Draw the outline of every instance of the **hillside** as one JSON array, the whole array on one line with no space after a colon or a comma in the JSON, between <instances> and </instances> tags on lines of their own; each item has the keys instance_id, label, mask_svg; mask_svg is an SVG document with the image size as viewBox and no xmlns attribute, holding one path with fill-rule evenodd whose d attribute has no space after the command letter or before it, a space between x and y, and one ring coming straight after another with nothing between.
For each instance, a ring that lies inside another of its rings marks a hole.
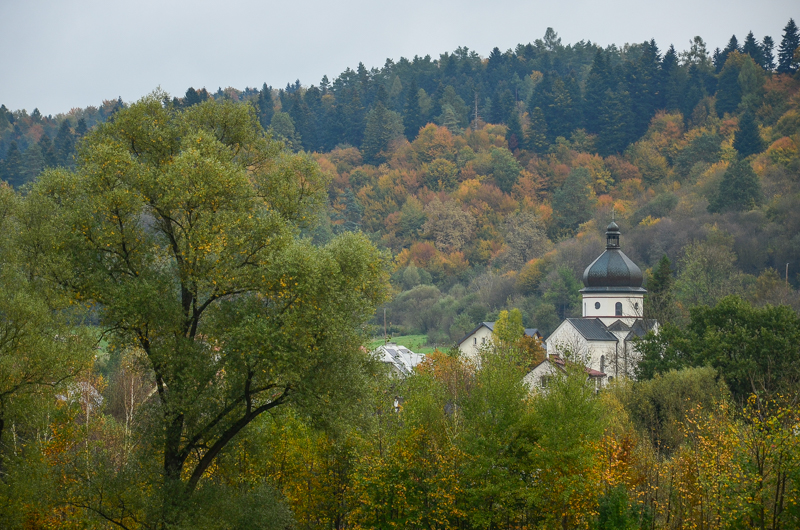
<instances>
[{"instance_id":1,"label":"hillside","mask_svg":"<svg viewBox=\"0 0 800 530\"><path fill-rule=\"evenodd\" d=\"M318 85L236 90L190 90L166 103L185 108L212 97L252 104L262 125L297 151L310 151L331 180L328 209L311 235L320 244L341 231L362 230L395 257L394 296L386 311L394 334L427 334L430 344L449 345L480 320L493 319L502 308L520 307L526 323L548 332L564 317L576 314L581 271L601 251L602 229L614 213L622 229L624 251L645 269L667 256L676 275L674 319L685 319L689 306L714 303L725 294L738 293L755 303L784 302L799 308L796 289L800 284L800 183L800 118L797 69L798 28L790 20L776 49L773 38L748 35L741 45L734 35L726 49L709 52L698 36L688 50L659 49L655 42L601 48L589 41L564 45L552 29L540 40L503 52L495 48L487 59L464 47L438 56L388 61L381 69L349 68L331 81L325 76ZM113 99L96 108L79 109L54 117L0 108L0 151L3 178L17 187L34 179L45 166L72 165L76 146L86 131L126 105Z\"/></svg>"}]
</instances>

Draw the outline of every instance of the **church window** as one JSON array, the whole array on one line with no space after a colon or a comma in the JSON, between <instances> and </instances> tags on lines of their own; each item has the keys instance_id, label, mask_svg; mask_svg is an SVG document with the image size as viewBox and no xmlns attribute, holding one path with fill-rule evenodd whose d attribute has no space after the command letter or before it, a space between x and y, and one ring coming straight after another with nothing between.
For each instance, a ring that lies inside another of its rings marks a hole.
<instances>
[{"instance_id":1,"label":"church window","mask_svg":"<svg viewBox=\"0 0 800 530\"><path fill-rule=\"evenodd\" d=\"M605 357L603 354L600 359L600 372L605 372Z\"/></svg>"},{"instance_id":2,"label":"church window","mask_svg":"<svg viewBox=\"0 0 800 530\"><path fill-rule=\"evenodd\" d=\"M634 307L637 312L639 309L639 305L638 302L634 304Z\"/></svg>"},{"instance_id":3,"label":"church window","mask_svg":"<svg viewBox=\"0 0 800 530\"><path fill-rule=\"evenodd\" d=\"M596 302L595 305L595 309L600 309L600 302Z\"/></svg>"},{"instance_id":4,"label":"church window","mask_svg":"<svg viewBox=\"0 0 800 530\"><path fill-rule=\"evenodd\" d=\"M615 305L615 316L622 316L622 304L621 302L617 302Z\"/></svg>"}]
</instances>

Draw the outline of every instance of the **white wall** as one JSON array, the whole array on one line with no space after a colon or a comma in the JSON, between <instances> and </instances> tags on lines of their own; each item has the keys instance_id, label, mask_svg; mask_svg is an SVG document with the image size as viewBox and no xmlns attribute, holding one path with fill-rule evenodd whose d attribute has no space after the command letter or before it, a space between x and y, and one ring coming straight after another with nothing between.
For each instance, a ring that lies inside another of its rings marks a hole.
<instances>
[{"instance_id":1,"label":"white wall","mask_svg":"<svg viewBox=\"0 0 800 530\"><path fill-rule=\"evenodd\" d=\"M492 333L486 326L482 326L472 334L469 336L459 345L459 349L462 355L474 362L478 362L480 349L486 344L492 343Z\"/></svg>"},{"instance_id":2,"label":"white wall","mask_svg":"<svg viewBox=\"0 0 800 530\"><path fill-rule=\"evenodd\" d=\"M627 324L632 325L636 318L641 318L643 313L643 294L631 293L599 293L591 292L589 293L584 293L582 299L584 318L600 318L606 325L610 325L617 320L621 320ZM615 306L618 302L622 304L622 317L615 315Z\"/></svg>"}]
</instances>

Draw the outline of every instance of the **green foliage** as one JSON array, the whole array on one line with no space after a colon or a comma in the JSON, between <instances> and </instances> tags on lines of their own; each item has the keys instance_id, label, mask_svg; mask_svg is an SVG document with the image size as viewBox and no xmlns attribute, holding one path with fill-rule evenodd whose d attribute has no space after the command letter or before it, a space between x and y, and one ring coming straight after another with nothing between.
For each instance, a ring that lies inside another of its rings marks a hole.
<instances>
[{"instance_id":1,"label":"green foliage","mask_svg":"<svg viewBox=\"0 0 800 530\"><path fill-rule=\"evenodd\" d=\"M367 115L362 148L365 162L377 165L386 160L391 142L403 136L403 128L402 119L399 114L387 109L380 101Z\"/></svg>"},{"instance_id":2,"label":"green foliage","mask_svg":"<svg viewBox=\"0 0 800 530\"><path fill-rule=\"evenodd\" d=\"M518 180L522 168L514 157L512 153L506 149L500 148L495 148L491 150L491 173L497 186L504 192L509 193Z\"/></svg>"},{"instance_id":3,"label":"green foliage","mask_svg":"<svg viewBox=\"0 0 800 530\"><path fill-rule=\"evenodd\" d=\"M716 194L710 202L708 208L709 212L716 213L730 211L745 211L753 209L761 203L762 197L761 187L759 179L748 160L741 160L732 164L726 171Z\"/></svg>"},{"instance_id":4,"label":"green foliage","mask_svg":"<svg viewBox=\"0 0 800 530\"><path fill-rule=\"evenodd\" d=\"M321 416L333 414L358 394L369 359L357 348L361 341L359 326L384 296L384 259L363 236L345 233L321 249L294 235L307 224L323 200L326 181L310 158L281 151L281 145L263 137L252 107L209 101L182 110L161 106L162 94L155 93L116 115L116 119L92 132L82 144L77 172L47 171L25 199L30 218L45 210L51 214L38 231L27 234L26 252L39 251L43 275L78 299L95 305L101 327L108 332L116 349L139 348L157 386L153 413L141 434L163 469L164 517L205 488L204 475L232 440L262 413L291 401Z\"/></svg>"},{"instance_id":5,"label":"green foliage","mask_svg":"<svg viewBox=\"0 0 800 530\"><path fill-rule=\"evenodd\" d=\"M589 220L593 201L591 184L592 180L591 175L586 168L576 168L572 170L561 188L555 191L552 201L553 205L553 219L554 223L551 229L554 238L574 235L579 225Z\"/></svg>"},{"instance_id":6,"label":"green foliage","mask_svg":"<svg viewBox=\"0 0 800 530\"><path fill-rule=\"evenodd\" d=\"M740 119L739 128L734 137L733 146L742 158L746 158L751 155L761 153L764 149L764 143L760 135L758 127L755 122L754 115L750 112L745 112Z\"/></svg>"}]
</instances>

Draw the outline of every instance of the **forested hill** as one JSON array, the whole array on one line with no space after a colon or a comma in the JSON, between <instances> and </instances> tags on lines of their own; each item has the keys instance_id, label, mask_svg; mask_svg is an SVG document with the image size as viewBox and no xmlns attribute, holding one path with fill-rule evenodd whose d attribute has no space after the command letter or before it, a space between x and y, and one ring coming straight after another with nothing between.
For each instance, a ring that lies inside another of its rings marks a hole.
<instances>
[{"instance_id":1,"label":"forested hill","mask_svg":"<svg viewBox=\"0 0 800 530\"><path fill-rule=\"evenodd\" d=\"M644 268L653 267L666 254L675 278L674 297L660 318L680 318L691 305L715 303L723 295L736 292L756 303L796 302L800 267L800 112L798 108L800 31L791 19L777 42L768 36L732 38L724 50L709 51L698 36L687 50L660 49L656 42L602 48L588 41L565 46L551 29L543 39L503 52L495 48L486 59L463 47L432 60L430 56L388 61L382 68L346 70L333 80L324 77L318 85L303 86L299 81L282 89L187 90L185 96L164 102L185 108L209 98L227 98L253 105L263 126L294 149L311 152L331 178L329 211L313 235L320 242L343 230L363 230L396 255L395 296L389 312L395 333L424 333L435 343L451 342L475 324L507 306L522 308L527 324L549 331L564 317L578 313L579 273L602 249L602 230L614 210L623 232L623 250ZM111 99L98 108L77 109L55 117L0 108L0 154L3 178L17 187L36 178L45 166L72 165L76 142L96 123L106 120L125 104Z\"/></svg>"}]
</instances>

